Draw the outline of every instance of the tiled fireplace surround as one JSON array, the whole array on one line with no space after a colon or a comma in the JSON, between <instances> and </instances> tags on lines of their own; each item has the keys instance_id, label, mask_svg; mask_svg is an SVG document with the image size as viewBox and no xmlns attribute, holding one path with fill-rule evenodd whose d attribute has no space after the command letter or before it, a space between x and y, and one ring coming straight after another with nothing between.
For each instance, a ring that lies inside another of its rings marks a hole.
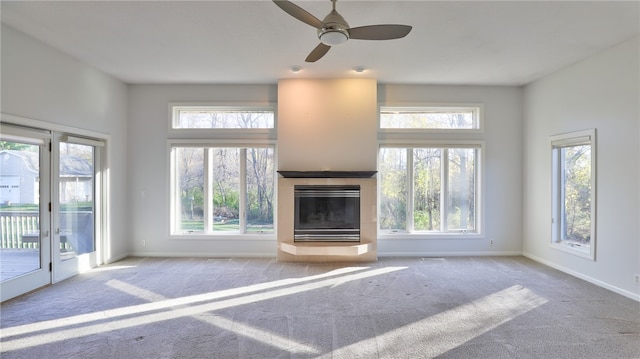
<instances>
[{"instance_id":1,"label":"tiled fireplace surround","mask_svg":"<svg viewBox=\"0 0 640 359\"><path fill-rule=\"evenodd\" d=\"M377 261L376 224L377 219L376 212L376 182L375 178L278 178L278 250L277 257L279 261L302 262L340 262L344 261L355 262ZM294 185L360 185L360 242L294 242Z\"/></svg>"}]
</instances>

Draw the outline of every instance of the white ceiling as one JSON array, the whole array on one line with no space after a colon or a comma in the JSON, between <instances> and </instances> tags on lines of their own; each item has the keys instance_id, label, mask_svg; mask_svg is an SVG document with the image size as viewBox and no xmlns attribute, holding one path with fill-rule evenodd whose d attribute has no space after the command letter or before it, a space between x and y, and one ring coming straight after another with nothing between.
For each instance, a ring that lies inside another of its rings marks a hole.
<instances>
[{"instance_id":1,"label":"white ceiling","mask_svg":"<svg viewBox=\"0 0 640 359\"><path fill-rule=\"evenodd\" d=\"M338 1L337 9L352 27L384 23L413 25L413 31L403 39L383 41L350 40L345 44L333 47L325 57L312 64L304 62L305 57L318 43L315 29L289 16L269 0L248 1L13 1L1 0L2 22L128 83L234 83L271 84L282 78L346 78L360 76L377 79L380 83L522 85L637 35L640 28L640 1L469 1ZM298 0L293 2L321 19L331 10L331 2ZM349 70L358 65L368 67L367 72L358 75ZM303 72L292 74L288 69L293 65L303 65Z\"/></svg>"}]
</instances>

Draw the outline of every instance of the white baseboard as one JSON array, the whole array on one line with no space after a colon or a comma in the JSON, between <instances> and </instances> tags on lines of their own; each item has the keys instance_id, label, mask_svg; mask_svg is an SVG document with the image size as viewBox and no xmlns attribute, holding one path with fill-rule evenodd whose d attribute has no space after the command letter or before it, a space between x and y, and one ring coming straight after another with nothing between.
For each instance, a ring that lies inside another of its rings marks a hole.
<instances>
[{"instance_id":1,"label":"white baseboard","mask_svg":"<svg viewBox=\"0 0 640 359\"><path fill-rule=\"evenodd\" d=\"M103 264L110 264L121 260L127 258L125 257L129 257L131 255L128 253L117 256L109 258L105 260Z\"/></svg>"},{"instance_id":2,"label":"white baseboard","mask_svg":"<svg viewBox=\"0 0 640 359\"><path fill-rule=\"evenodd\" d=\"M209 253L197 252L193 253L155 252L133 252L119 259L122 259L128 256L147 257L237 257L276 257L276 253L258 252L237 252ZM506 252L382 252L378 252L378 257L436 257L475 256L521 256L523 253L516 251L508 251ZM114 262L114 260L109 262Z\"/></svg>"},{"instance_id":3,"label":"white baseboard","mask_svg":"<svg viewBox=\"0 0 640 359\"><path fill-rule=\"evenodd\" d=\"M229 252L216 253L208 252L196 252L192 253L188 252L184 253L166 252L133 252L129 254L129 256L142 257L178 257L182 258L186 257L201 258L240 258L244 257L259 258L276 258L276 253L256 252L237 252L239 253Z\"/></svg>"},{"instance_id":4,"label":"white baseboard","mask_svg":"<svg viewBox=\"0 0 640 359\"><path fill-rule=\"evenodd\" d=\"M458 257L463 256L467 257L478 256L520 256L523 254L518 251L514 251L486 252L384 252L378 251L378 257Z\"/></svg>"},{"instance_id":5,"label":"white baseboard","mask_svg":"<svg viewBox=\"0 0 640 359\"><path fill-rule=\"evenodd\" d=\"M640 294L631 292L621 288L614 286L602 281L567 268L556 264L526 252L523 252L522 255L530 259L568 274L586 281L593 284L609 290L629 298L636 301L640 302Z\"/></svg>"}]
</instances>

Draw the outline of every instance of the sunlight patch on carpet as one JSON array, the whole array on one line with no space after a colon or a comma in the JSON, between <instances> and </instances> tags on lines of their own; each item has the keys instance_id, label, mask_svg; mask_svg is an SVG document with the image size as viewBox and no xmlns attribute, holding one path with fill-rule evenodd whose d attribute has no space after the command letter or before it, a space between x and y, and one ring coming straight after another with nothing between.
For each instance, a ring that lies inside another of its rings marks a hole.
<instances>
[{"instance_id":1,"label":"sunlight patch on carpet","mask_svg":"<svg viewBox=\"0 0 640 359\"><path fill-rule=\"evenodd\" d=\"M171 308L176 306L194 304L236 296L306 282L355 272L368 269L370 267L346 267L315 275L296 278L290 278L212 292L165 300L152 303L148 303L123 307L99 312L84 314L41 322L5 328L0 332L0 338L4 339L10 337L26 334L32 334L37 331L42 331L98 321L108 319L106 318L114 319L118 317L131 315ZM115 283L112 279L104 284L110 286Z\"/></svg>"},{"instance_id":2,"label":"sunlight patch on carpet","mask_svg":"<svg viewBox=\"0 0 640 359\"><path fill-rule=\"evenodd\" d=\"M188 297L164 300L150 303L42 322L13 327L4 328L0 334L2 352L17 350L24 348L114 331L176 319L277 298L317 289L331 287L338 283L343 283L372 277L405 269L408 267L387 267L360 271L364 268L350 267L318 275L277 281ZM120 288L125 288L130 293L136 293L142 296L153 296L158 295L140 288L134 288L120 284ZM304 350L315 350L312 348L301 347L297 344L285 343L285 348L298 347ZM301 283L274 289L274 282L282 286L297 282ZM219 292L225 292L228 299L216 300L221 298ZM229 291L240 295L229 298ZM208 297L208 301L202 304L192 305L197 302L201 302ZM247 293L241 293L248 288L253 288ZM265 289L259 292L257 288Z\"/></svg>"},{"instance_id":3,"label":"sunlight patch on carpet","mask_svg":"<svg viewBox=\"0 0 640 359\"><path fill-rule=\"evenodd\" d=\"M417 354L422 358L432 358L443 354L501 325L546 303L546 299L537 295L519 284L471 302L404 326L374 337L366 339L338 349L334 352L335 356L339 357L352 353L357 353L361 357L410 357ZM403 352L398 352L398 348L405 348Z\"/></svg>"}]
</instances>

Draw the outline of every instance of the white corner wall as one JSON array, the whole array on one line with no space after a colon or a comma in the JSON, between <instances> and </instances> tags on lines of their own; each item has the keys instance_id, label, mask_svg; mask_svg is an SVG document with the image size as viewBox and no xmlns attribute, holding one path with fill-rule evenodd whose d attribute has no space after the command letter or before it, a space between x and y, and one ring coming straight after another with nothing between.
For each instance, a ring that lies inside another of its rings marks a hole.
<instances>
[{"instance_id":1,"label":"white corner wall","mask_svg":"<svg viewBox=\"0 0 640 359\"><path fill-rule=\"evenodd\" d=\"M122 209L127 207L127 186L126 177L127 137L126 132L127 110L127 85L120 81L92 67L86 65L6 25L1 26L1 112L34 120L102 133L110 136L108 147L110 186L110 206L109 211L111 240L105 249L105 261L109 262L128 255L127 211Z\"/></svg>"},{"instance_id":2,"label":"white corner wall","mask_svg":"<svg viewBox=\"0 0 640 359\"><path fill-rule=\"evenodd\" d=\"M640 286L634 282L634 274L640 273L640 157L640 38L636 37L608 50L528 85L524 88L524 121L525 147L524 254L531 258L640 301ZM550 248L551 226L550 163L549 136L590 128L597 128L597 201L596 260L592 261Z\"/></svg>"}]
</instances>

